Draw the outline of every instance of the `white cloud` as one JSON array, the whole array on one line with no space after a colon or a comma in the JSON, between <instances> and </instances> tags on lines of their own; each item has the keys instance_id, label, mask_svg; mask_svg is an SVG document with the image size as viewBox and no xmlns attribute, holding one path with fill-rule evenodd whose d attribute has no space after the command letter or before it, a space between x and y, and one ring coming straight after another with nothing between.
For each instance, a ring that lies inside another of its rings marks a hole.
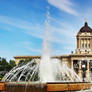
<instances>
[{"instance_id":1,"label":"white cloud","mask_svg":"<svg viewBox=\"0 0 92 92\"><path fill-rule=\"evenodd\" d=\"M85 11L81 13L81 15L77 18L79 18L79 22L83 21L82 24L85 22L85 18L86 18L88 23L91 28L92 28L92 10L91 12L92 8L87 8L89 9L85 9Z\"/></svg>"},{"instance_id":2,"label":"white cloud","mask_svg":"<svg viewBox=\"0 0 92 92\"><path fill-rule=\"evenodd\" d=\"M29 35L35 36L35 37L43 39L41 38L43 38L44 30L44 23L42 27L42 24L38 23L33 23L23 20L15 18L16 19L6 16L4 16L0 15L0 23L7 24L11 26L15 26L14 27L22 29L22 31L28 34ZM4 29L5 29L5 28L4 27ZM8 27L8 29L9 29L9 28ZM13 31L13 30L12 29L12 31Z\"/></svg>"},{"instance_id":3,"label":"white cloud","mask_svg":"<svg viewBox=\"0 0 92 92\"><path fill-rule=\"evenodd\" d=\"M19 44L15 46L18 48L20 48L22 45L24 49L32 53L32 52L41 53L41 49L39 49L34 46L35 44L29 41L23 41L16 44Z\"/></svg>"},{"instance_id":4,"label":"white cloud","mask_svg":"<svg viewBox=\"0 0 92 92\"><path fill-rule=\"evenodd\" d=\"M48 3L52 5L61 10L73 15L77 16L78 14L74 8L74 4L69 0L48 0Z\"/></svg>"},{"instance_id":5,"label":"white cloud","mask_svg":"<svg viewBox=\"0 0 92 92\"><path fill-rule=\"evenodd\" d=\"M75 28L70 25L70 24L62 22L59 20L53 19L53 22L60 26L59 28L52 25L51 24L51 29L49 31L51 32L48 32L52 35L50 36L49 37L50 41L56 43L54 44L58 43L59 46L60 44L60 48L62 44L65 45L69 44L73 45L74 44L74 40L75 34L72 30L75 30ZM43 39L45 31L45 27L44 24L39 24L41 23L37 24L39 23L30 23L30 22L19 19L16 19L5 16L0 16L0 23L7 24L11 26L13 26L22 30L19 30L29 35L31 35L37 38ZM28 47L26 47L30 49L29 50L33 52L33 51L36 52L40 52L40 50L35 50L36 48L31 49L30 47L31 45ZM27 45L31 43L27 42L24 44L28 44ZM71 34L69 34L67 33L71 32ZM12 31L14 31L13 28ZM64 36L65 38L65 39L63 38ZM67 25L67 29L66 27ZM52 22L52 19L51 20Z\"/></svg>"},{"instance_id":6,"label":"white cloud","mask_svg":"<svg viewBox=\"0 0 92 92\"><path fill-rule=\"evenodd\" d=\"M31 47L27 48L29 47L25 48L32 52L41 53L43 51L41 49L29 48Z\"/></svg>"},{"instance_id":7,"label":"white cloud","mask_svg":"<svg viewBox=\"0 0 92 92\"><path fill-rule=\"evenodd\" d=\"M53 18L51 19L53 23L57 24L59 26L55 26L51 25L51 28L53 36L51 36L51 39L55 41L54 42L60 43L63 44L72 44L73 46L77 33L76 29L77 30L75 27L76 26L71 25L73 24L67 23L63 21L58 20L58 19Z\"/></svg>"},{"instance_id":8,"label":"white cloud","mask_svg":"<svg viewBox=\"0 0 92 92\"><path fill-rule=\"evenodd\" d=\"M11 26L15 26L14 27L22 29L21 31L29 35L31 35L38 38L43 39L45 31L45 27L43 23L43 25L39 23L40 24L36 23L30 23L30 22L19 19L16 19L5 16L0 16L0 23L7 24ZM67 30L69 30L70 25L69 27L68 25L70 24L62 23L62 25L65 29L54 27L52 24L51 29L49 33L51 32L52 34L53 35L49 37L52 42L59 43L64 43L66 42L62 39L61 38L62 35L64 35L68 37L69 37L73 34L68 35L67 32ZM57 20L57 25L58 23L61 27L61 22ZM56 22L56 20L53 20L53 22ZM13 29L10 30L15 31ZM66 28L67 25L67 29Z\"/></svg>"}]
</instances>

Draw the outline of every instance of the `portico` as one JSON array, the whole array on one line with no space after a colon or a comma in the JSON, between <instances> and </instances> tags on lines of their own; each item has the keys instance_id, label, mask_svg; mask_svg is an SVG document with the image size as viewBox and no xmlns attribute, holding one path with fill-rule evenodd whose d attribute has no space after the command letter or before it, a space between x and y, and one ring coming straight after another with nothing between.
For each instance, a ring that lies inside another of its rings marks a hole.
<instances>
[{"instance_id":1,"label":"portico","mask_svg":"<svg viewBox=\"0 0 92 92\"><path fill-rule=\"evenodd\" d=\"M81 29L80 29L76 37L77 41L77 45L76 48L75 53L72 53L68 55L62 55L61 58L62 63L63 62L67 62L67 65L77 73L83 80L84 81L89 81L92 76L92 30L88 25L86 21L84 25Z\"/></svg>"},{"instance_id":2,"label":"portico","mask_svg":"<svg viewBox=\"0 0 92 92\"><path fill-rule=\"evenodd\" d=\"M74 68L73 69L80 77L84 79L83 81L87 80L86 81L88 80L89 82L90 77L91 72L92 73L91 69L92 71L91 67L92 69L92 58L87 57L89 58L86 57L83 57L81 58L72 58L72 62L70 63L72 63L72 67L70 68Z\"/></svg>"}]
</instances>

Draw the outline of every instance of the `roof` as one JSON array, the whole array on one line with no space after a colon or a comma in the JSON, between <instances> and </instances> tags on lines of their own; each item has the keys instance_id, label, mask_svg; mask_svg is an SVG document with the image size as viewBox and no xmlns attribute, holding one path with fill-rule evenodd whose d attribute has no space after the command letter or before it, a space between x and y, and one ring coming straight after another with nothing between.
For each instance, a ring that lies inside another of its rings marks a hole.
<instances>
[{"instance_id":1,"label":"roof","mask_svg":"<svg viewBox=\"0 0 92 92\"><path fill-rule=\"evenodd\" d=\"M89 27L87 22L85 22L84 26L81 28L79 32L92 32L92 29Z\"/></svg>"},{"instance_id":2,"label":"roof","mask_svg":"<svg viewBox=\"0 0 92 92\"><path fill-rule=\"evenodd\" d=\"M59 58L57 59L67 58L78 57L76 58L81 57L88 57L92 58L92 54L70 54L66 55L54 56L51 58ZM30 58L35 59L33 58L38 59L36 58L40 59L42 57L40 56L16 56L13 58L18 59L29 59Z\"/></svg>"},{"instance_id":3,"label":"roof","mask_svg":"<svg viewBox=\"0 0 92 92\"><path fill-rule=\"evenodd\" d=\"M16 59L17 58L41 58L41 56L15 56L14 58Z\"/></svg>"},{"instance_id":4,"label":"roof","mask_svg":"<svg viewBox=\"0 0 92 92\"><path fill-rule=\"evenodd\" d=\"M32 58L41 58L41 56L14 56L15 59L18 59L23 58L21 59L25 58L23 59ZM51 58L60 58L60 56L54 56Z\"/></svg>"}]
</instances>

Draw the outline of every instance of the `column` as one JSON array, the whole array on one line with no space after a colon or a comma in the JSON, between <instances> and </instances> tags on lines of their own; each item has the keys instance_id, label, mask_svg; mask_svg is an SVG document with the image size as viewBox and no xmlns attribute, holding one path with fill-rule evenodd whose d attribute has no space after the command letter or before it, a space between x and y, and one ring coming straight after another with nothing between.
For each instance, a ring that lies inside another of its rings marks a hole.
<instances>
[{"instance_id":1,"label":"column","mask_svg":"<svg viewBox=\"0 0 92 92\"><path fill-rule=\"evenodd\" d=\"M79 38L79 44L78 53L80 53L81 43L81 38Z\"/></svg>"},{"instance_id":2,"label":"column","mask_svg":"<svg viewBox=\"0 0 92 92\"><path fill-rule=\"evenodd\" d=\"M81 41L81 48L83 48L83 38Z\"/></svg>"},{"instance_id":3,"label":"column","mask_svg":"<svg viewBox=\"0 0 92 92\"><path fill-rule=\"evenodd\" d=\"M90 76L89 67L89 59L87 62L87 67L86 76L86 80L89 81L90 80Z\"/></svg>"},{"instance_id":4,"label":"column","mask_svg":"<svg viewBox=\"0 0 92 92\"><path fill-rule=\"evenodd\" d=\"M71 69L75 69L73 67L73 60L71 60Z\"/></svg>"},{"instance_id":5,"label":"column","mask_svg":"<svg viewBox=\"0 0 92 92\"><path fill-rule=\"evenodd\" d=\"M18 65L20 60L21 59L17 59L17 57L15 60L15 64Z\"/></svg>"},{"instance_id":6,"label":"column","mask_svg":"<svg viewBox=\"0 0 92 92\"><path fill-rule=\"evenodd\" d=\"M89 70L89 61L91 60L88 60L87 63L87 70Z\"/></svg>"},{"instance_id":7,"label":"column","mask_svg":"<svg viewBox=\"0 0 92 92\"><path fill-rule=\"evenodd\" d=\"M84 50L84 39L82 39L82 47Z\"/></svg>"},{"instance_id":8,"label":"column","mask_svg":"<svg viewBox=\"0 0 92 92\"><path fill-rule=\"evenodd\" d=\"M81 65L81 59L79 62L79 70L78 74L80 77L81 78L82 78L82 74Z\"/></svg>"},{"instance_id":9,"label":"column","mask_svg":"<svg viewBox=\"0 0 92 92\"><path fill-rule=\"evenodd\" d=\"M86 48L85 43L86 45L86 40L84 38L84 48Z\"/></svg>"},{"instance_id":10,"label":"column","mask_svg":"<svg viewBox=\"0 0 92 92\"><path fill-rule=\"evenodd\" d=\"M88 45L87 41L87 37L86 40L86 49L87 47L87 43Z\"/></svg>"},{"instance_id":11,"label":"column","mask_svg":"<svg viewBox=\"0 0 92 92\"><path fill-rule=\"evenodd\" d=\"M90 38L90 48L92 48L92 38Z\"/></svg>"},{"instance_id":12,"label":"column","mask_svg":"<svg viewBox=\"0 0 92 92\"><path fill-rule=\"evenodd\" d=\"M89 39L87 39L87 47L89 50Z\"/></svg>"},{"instance_id":13,"label":"column","mask_svg":"<svg viewBox=\"0 0 92 92\"><path fill-rule=\"evenodd\" d=\"M77 38L77 48L79 48L79 38Z\"/></svg>"},{"instance_id":14,"label":"column","mask_svg":"<svg viewBox=\"0 0 92 92\"><path fill-rule=\"evenodd\" d=\"M81 39L79 39L79 48L81 48Z\"/></svg>"},{"instance_id":15,"label":"column","mask_svg":"<svg viewBox=\"0 0 92 92\"><path fill-rule=\"evenodd\" d=\"M87 48L87 41L85 37L85 48Z\"/></svg>"},{"instance_id":16,"label":"column","mask_svg":"<svg viewBox=\"0 0 92 92\"><path fill-rule=\"evenodd\" d=\"M87 49L88 47L88 37L87 39Z\"/></svg>"}]
</instances>

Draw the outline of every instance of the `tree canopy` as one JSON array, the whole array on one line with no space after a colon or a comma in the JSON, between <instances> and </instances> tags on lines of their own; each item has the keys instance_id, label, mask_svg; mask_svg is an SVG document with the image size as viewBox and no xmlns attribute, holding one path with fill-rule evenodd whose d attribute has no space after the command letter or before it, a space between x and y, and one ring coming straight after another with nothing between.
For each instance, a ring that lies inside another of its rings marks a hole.
<instances>
[{"instance_id":1,"label":"tree canopy","mask_svg":"<svg viewBox=\"0 0 92 92\"><path fill-rule=\"evenodd\" d=\"M8 72L15 66L16 66L15 61L14 60L10 60L9 63L5 58L1 58L0 56L0 78L1 78Z\"/></svg>"}]
</instances>

